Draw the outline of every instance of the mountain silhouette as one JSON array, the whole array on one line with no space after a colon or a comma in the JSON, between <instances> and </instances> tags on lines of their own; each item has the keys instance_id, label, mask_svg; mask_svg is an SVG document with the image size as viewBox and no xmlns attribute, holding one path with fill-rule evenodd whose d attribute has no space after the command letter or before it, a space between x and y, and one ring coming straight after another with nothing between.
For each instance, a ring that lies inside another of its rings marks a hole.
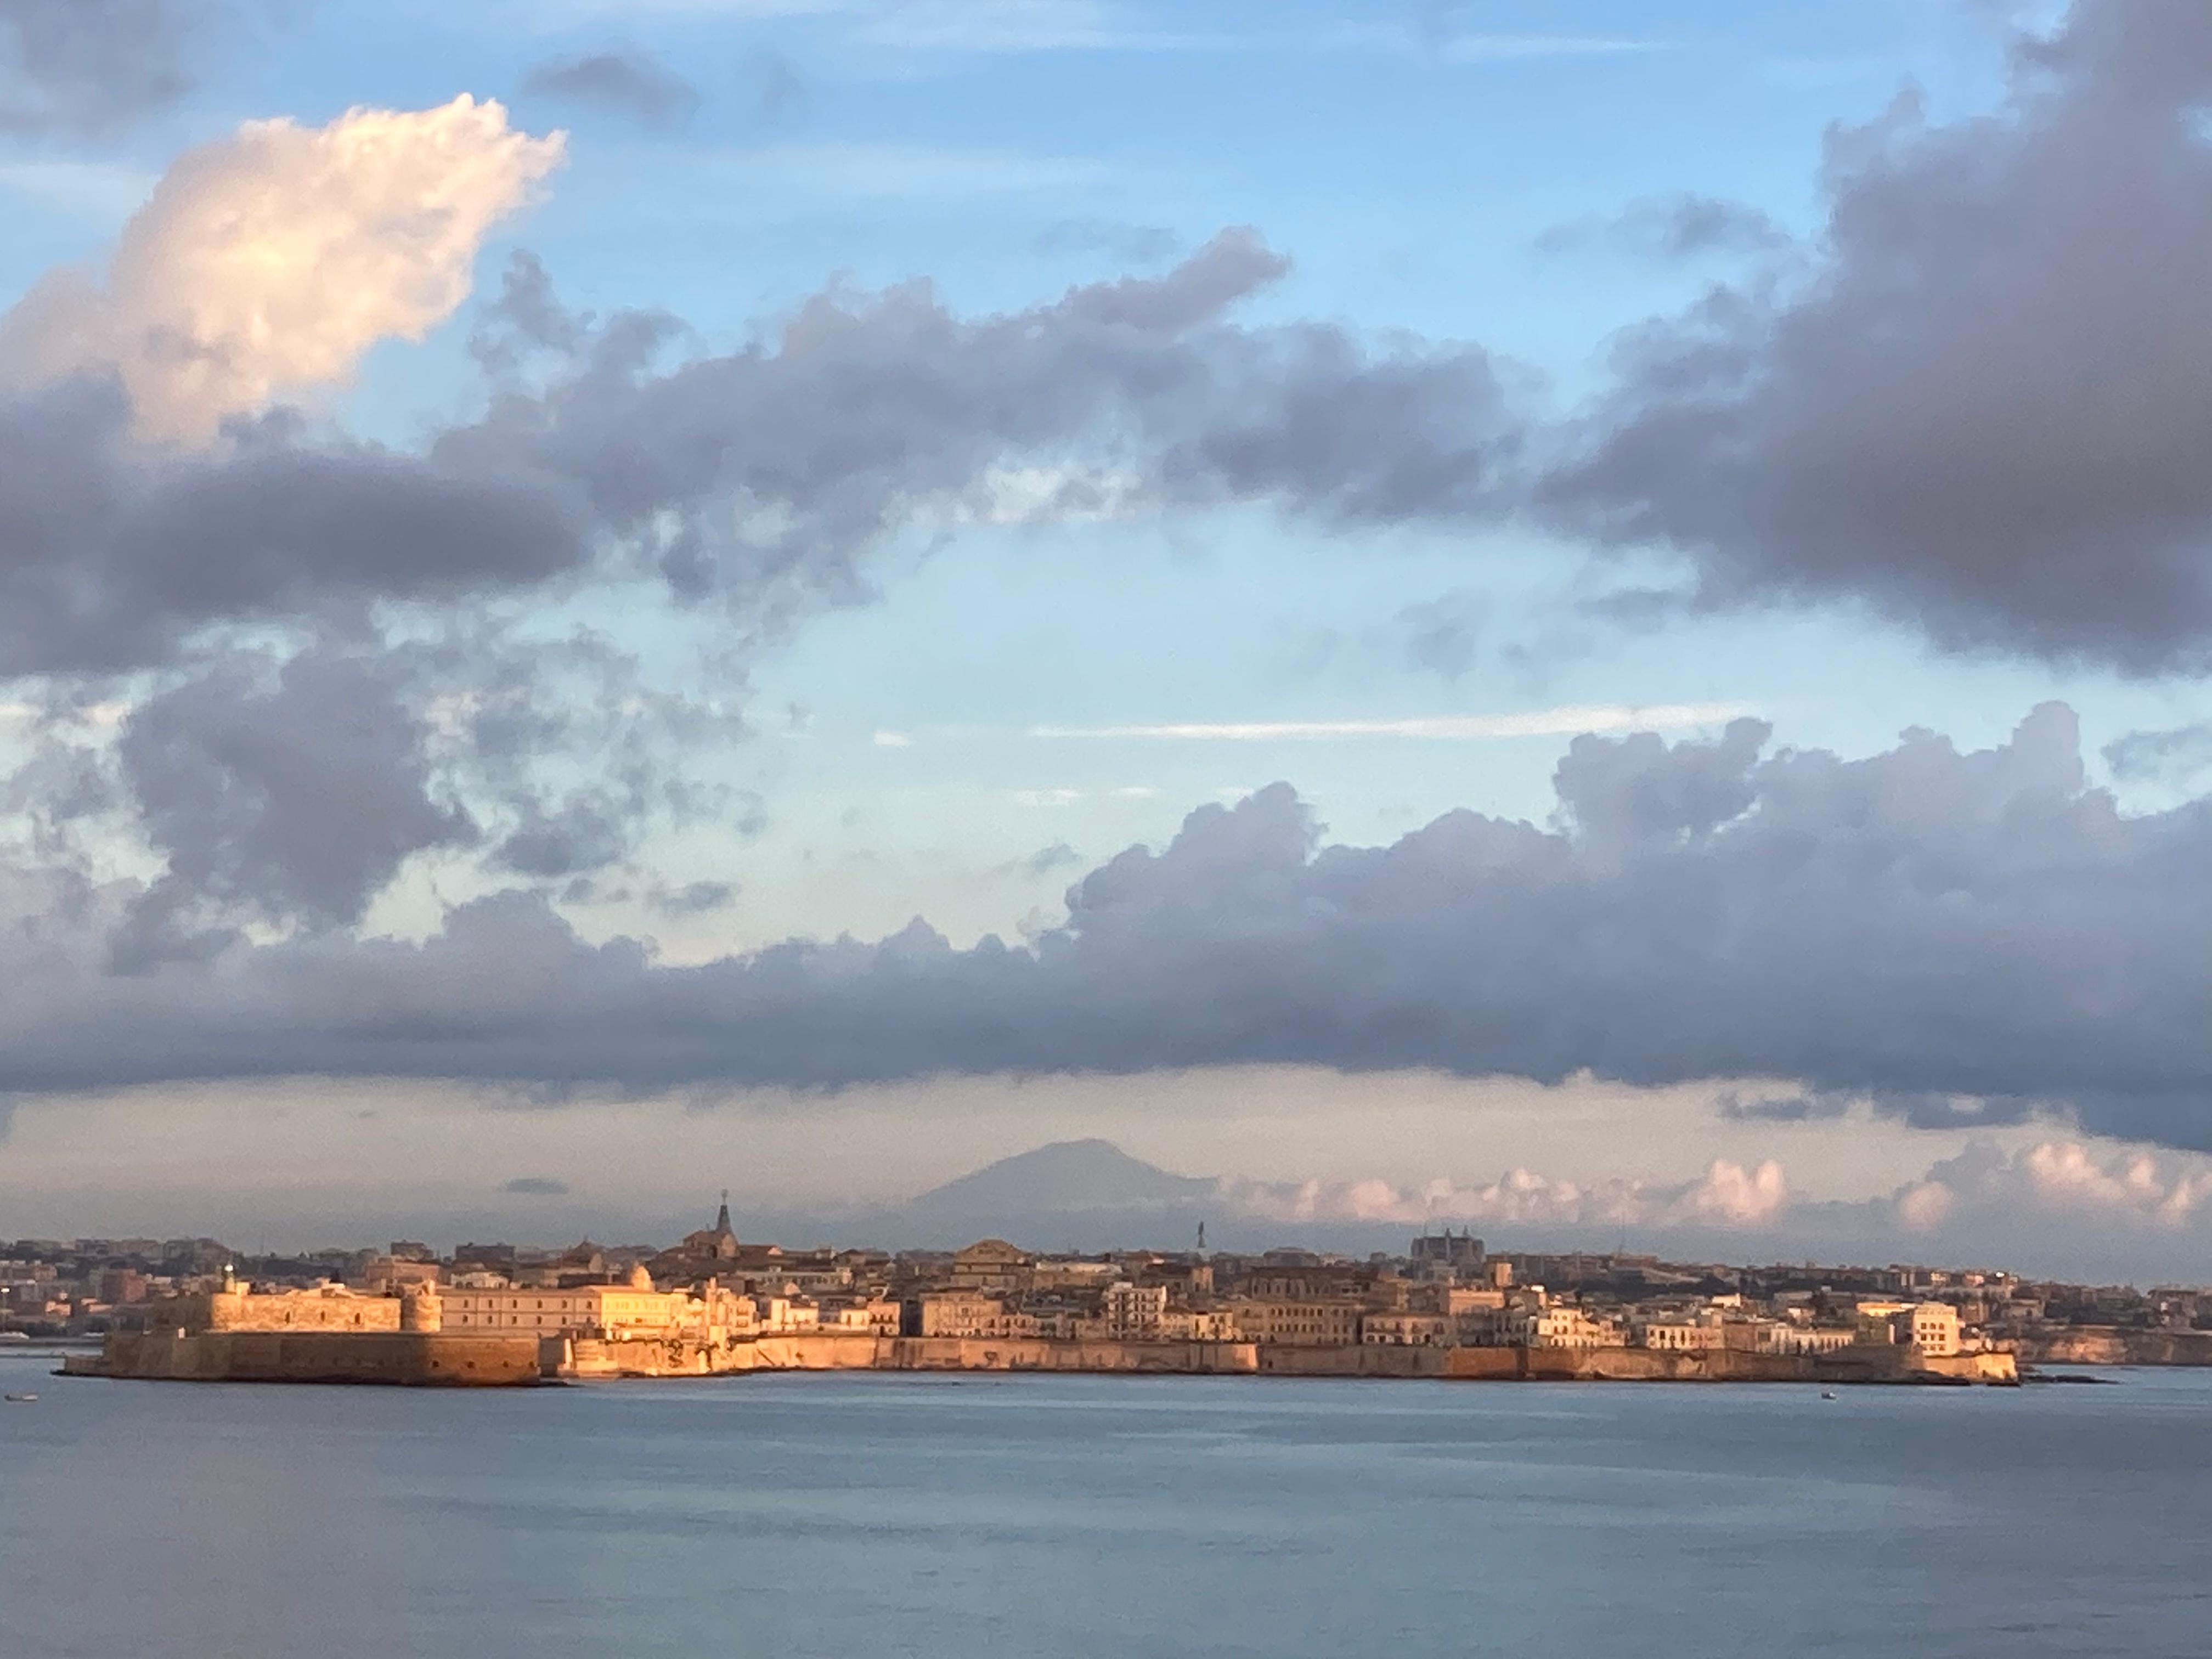
<instances>
[{"instance_id":1,"label":"mountain silhouette","mask_svg":"<svg viewBox=\"0 0 2212 1659\"><path fill-rule=\"evenodd\" d=\"M1213 1196L1217 1188L1212 1179L1174 1175L1127 1154L1107 1140L1094 1139L1047 1145L999 1161L923 1194L902 1208L915 1218L1020 1217L1176 1209L1202 1203Z\"/></svg>"}]
</instances>

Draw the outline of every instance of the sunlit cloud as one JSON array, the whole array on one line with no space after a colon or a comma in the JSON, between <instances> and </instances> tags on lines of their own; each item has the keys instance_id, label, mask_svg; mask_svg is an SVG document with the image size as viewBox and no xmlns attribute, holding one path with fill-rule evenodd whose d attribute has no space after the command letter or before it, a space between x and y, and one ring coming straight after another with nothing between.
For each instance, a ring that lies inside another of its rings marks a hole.
<instances>
[{"instance_id":1,"label":"sunlit cloud","mask_svg":"<svg viewBox=\"0 0 2212 1659\"><path fill-rule=\"evenodd\" d=\"M538 137L510 129L502 106L463 95L438 108L416 112L356 108L319 129L283 118L256 121L179 158L122 230L104 273L71 267L48 273L0 322L0 380L37 385L95 368L118 373L143 430L165 438L210 438L226 417L255 413L277 400L346 382L370 347L385 339L421 340L469 295L475 257L492 226L522 205L564 156L562 134Z\"/></svg>"}]
</instances>

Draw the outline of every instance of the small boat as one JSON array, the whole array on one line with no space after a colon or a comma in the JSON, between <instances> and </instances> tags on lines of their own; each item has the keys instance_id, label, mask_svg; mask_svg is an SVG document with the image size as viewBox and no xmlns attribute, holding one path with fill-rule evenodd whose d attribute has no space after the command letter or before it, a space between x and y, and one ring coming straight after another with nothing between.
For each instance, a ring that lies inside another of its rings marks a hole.
<instances>
[{"instance_id":1,"label":"small boat","mask_svg":"<svg viewBox=\"0 0 2212 1659\"><path fill-rule=\"evenodd\" d=\"M1837 1394L1832 1390L1823 1390L1820 1397L1826 1401L1833 1401L1838 1399Z\"/></svg>"},{"instance_id":2,"label":"small boat","mask_svg":"<svg viewBox=\"0 0 2212 1659\"><path fill-rule=\"evenodd\" d=\"M31 1403L37 1401L38 1396L35 1393L15 1393L11 1392L1 1396L7 1403Z\"/></svg>"}]
</instances>

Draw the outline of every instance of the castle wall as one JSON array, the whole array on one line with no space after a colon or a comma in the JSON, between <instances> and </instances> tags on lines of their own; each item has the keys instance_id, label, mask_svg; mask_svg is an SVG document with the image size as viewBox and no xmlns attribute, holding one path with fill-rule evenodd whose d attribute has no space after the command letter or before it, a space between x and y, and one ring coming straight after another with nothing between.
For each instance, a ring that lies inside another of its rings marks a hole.
<instances>
[{"instance_id":1,"label":"castle wall","mask_svg":"<svg viewBox=\"0 0 2212 1659\"><path fill-rule=\"evenodd\" d=\"M99 1357L71 1357L65 1372L142 1380L368 1383L402 1386L507 1386L537 1382L540 1377L538 1344L534 1338L348 1331L246 1331L118 1333L111 1335Z\"/></svg>"}]
</instances>

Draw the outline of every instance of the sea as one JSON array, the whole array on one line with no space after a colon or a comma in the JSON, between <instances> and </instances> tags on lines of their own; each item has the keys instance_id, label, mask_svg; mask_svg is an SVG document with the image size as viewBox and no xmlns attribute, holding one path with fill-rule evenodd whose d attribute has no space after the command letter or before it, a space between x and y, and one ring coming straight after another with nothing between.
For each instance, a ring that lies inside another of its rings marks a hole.
<instances>
[{"instance_id":1,"label":"sea","mask_svg":"<svg viewBox=\"0 0 2212 1659\"><path fill-rule=\"evenodd\" d=\"M1527 1655L1552 1659L1731 1659L1737 1655L2201 1656L2212 1650L2212 1372L2112 1370L2107 1384L1991 1389L1685 1385L823 1373L472 1392L129 1382L48 1376L51 1358L0 1356L0 1386L38 1401L0 1406L0 1654L9 1659L697 1659L701 1656L918 1659Z\"/></svg>"}]
</instances>

